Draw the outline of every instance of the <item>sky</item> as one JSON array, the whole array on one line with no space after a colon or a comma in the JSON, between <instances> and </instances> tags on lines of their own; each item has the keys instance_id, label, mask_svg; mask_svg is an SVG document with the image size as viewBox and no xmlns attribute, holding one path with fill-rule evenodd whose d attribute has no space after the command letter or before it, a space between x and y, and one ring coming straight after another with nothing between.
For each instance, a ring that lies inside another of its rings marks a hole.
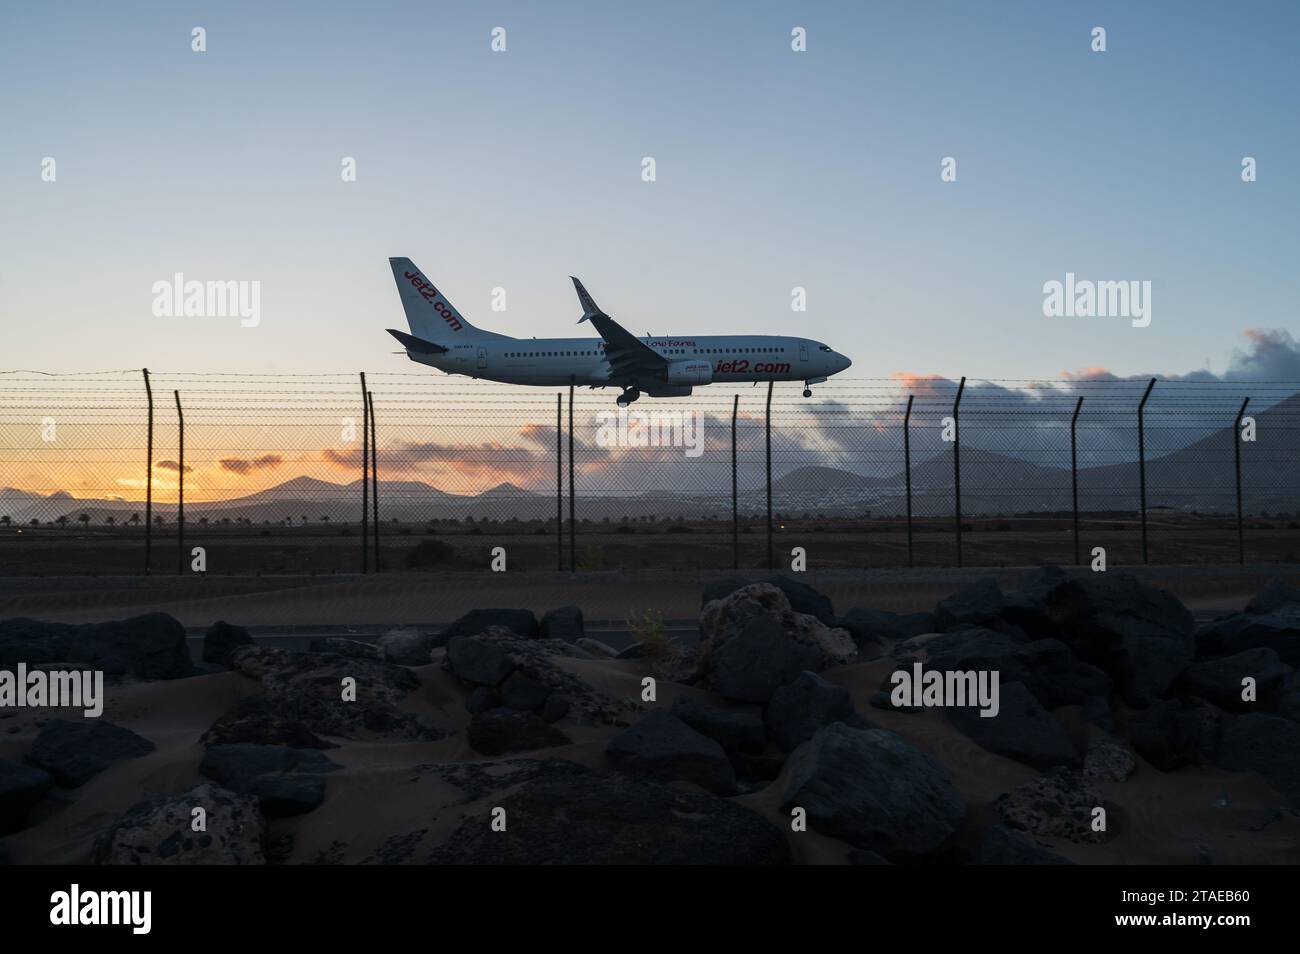
<instances>
[{"instance_id":1,"label":"sky","mask_svg":"<svg viewBox=\"0 0 1300 954\"><path fill-rule=\"evenodd\" d=\"M1300 8L1292 3L527 3L160 3L23 5L6 10L0 41L0 331L3 368L73 371L149 367L176 371L315 372L412 370L382 329L404 326L386 257L410 256L476 325L516 336L572 334L579 312L567 275L578 274L604 308L636 333L799 333L831 343L855 361L850 376L930 375L1030 380L1093 368L1117 375L1300 374L1294 327L1300 292L1300 193L1291 170L1300 152ZM1045 318L1043 284L1070 273L1086 279L1151 281L1151 324L1112 318ZM189 280L260 281L261 322L155 316L153 285L180 272ZM1258 181L1241 182L1242 157L1256 158ZM807 313L791 312L793 287L807 289ZM957 181L940 181L942 158L956 158ZM191 50L193 27L206 29L206 53ZM792 28L806 29L807 51L791 50ZM343 157L356 159L356 182L341 179ZM1091 50L1095 26L1106 28L1106 52ZM505 28L506 51L491 50L493 28ZM506 289L506 311L489 309L496 287ZM645 156L656 159L656 181L641 180ZM44 158L55 158L56 181L42 181Z\"/></svg>"}]
</instances>

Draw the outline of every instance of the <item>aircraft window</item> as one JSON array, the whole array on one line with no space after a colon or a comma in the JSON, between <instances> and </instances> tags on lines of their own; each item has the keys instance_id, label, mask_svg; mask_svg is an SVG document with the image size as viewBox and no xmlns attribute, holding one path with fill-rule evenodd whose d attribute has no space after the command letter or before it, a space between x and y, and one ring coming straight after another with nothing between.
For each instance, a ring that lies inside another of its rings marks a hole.
<instances>
[{"instance_id":1,"label":"aircraft window","mask_svg":"<svg viewBox=\"0 0 1300 954\"><path fill-rule=\"evenodd\" d=\"M830 347L823 345L821 347L820 345L820 350L824 352L831 352L832 350Z\"/></svg>"}]
</instances>

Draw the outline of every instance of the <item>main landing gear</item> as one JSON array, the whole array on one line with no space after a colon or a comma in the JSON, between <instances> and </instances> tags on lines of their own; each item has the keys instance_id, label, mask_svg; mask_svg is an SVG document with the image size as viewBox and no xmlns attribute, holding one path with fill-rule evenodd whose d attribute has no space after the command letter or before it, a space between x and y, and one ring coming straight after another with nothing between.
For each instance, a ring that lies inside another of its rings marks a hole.
<instances>
[{"instance_id":1,"label":"main landing gear","mask_svg":"<svg viewBox=\"0 0 1300 954\"><path fill-rule=\"evenodd\" d=\"M619 407L624 408L639 399L641 392L636 386L630 386L624 390L616 402Z\"/></svg>"}]
</instances>

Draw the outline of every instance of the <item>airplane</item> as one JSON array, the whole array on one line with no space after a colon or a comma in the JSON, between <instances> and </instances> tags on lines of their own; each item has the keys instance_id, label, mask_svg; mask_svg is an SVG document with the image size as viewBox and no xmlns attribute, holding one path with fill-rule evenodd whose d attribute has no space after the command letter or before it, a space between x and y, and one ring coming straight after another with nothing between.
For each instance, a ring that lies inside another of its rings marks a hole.
<instances>
[{"instance_id":1,"label":"airplane","mask_svg":"<svg viewBox=\"0 0 1300 954\"><path fill-rule=\"evenodd\" d=\"M600 338L516 338L480 329L470 323L408 258L389 258L411 333L387 328L411 360L453 374L505 383L552 387L572 384L594 388L612 386L622 389L616 403L625 408L644 394L654 398L690 396L694 387L716 382L804 381L803 397L811 397L811 387L850 367L852 361L820 341L800 337L757 335L697 336L634 336L601 310L579 280L572 278L583 312L578 324L590 322Z\"/></svg>"}]
</instances>

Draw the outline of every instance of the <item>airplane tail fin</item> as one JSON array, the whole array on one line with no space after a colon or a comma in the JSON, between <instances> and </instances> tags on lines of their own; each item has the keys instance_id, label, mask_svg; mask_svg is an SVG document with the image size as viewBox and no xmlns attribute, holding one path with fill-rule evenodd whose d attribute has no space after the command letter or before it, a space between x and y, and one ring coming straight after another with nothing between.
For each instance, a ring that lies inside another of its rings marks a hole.
<instances>
[{"instance_id":1,"label":"airplane tail fin","mask_svg":"<svg viewBox=\"0 0 1300 954\"><path fill-rule=\"evenodd\" d=\"M467 321L451 303L408 258L389 258L390 263L410 329L414 336L424 341L438 343L458 339L473 338L488 335Z\"/></svg>"},{"instance_id":2,"label":"airplane tail fin","mask_svg":"<svg viewBox=\"0 0 1300 954\"><path fill-rule=\"evenodd\" d=\"M597 316L606 317L577 277L570 276L583 309L583 314L579 321L581 323Z\"/></svg>"}]
</instances>

